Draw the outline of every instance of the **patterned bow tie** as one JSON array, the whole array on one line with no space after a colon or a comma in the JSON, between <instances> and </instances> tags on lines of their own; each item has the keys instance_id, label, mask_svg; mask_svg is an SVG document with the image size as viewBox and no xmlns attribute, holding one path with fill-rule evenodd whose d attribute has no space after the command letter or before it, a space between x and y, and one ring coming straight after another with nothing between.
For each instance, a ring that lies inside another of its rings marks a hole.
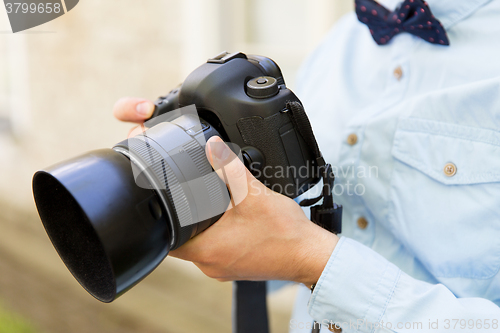
<instances>
[{"instance_id":1,"label":"patterned bow tie","mask_svg":"<svg viewBox=\"0 0 500 333\"><path fill-rule=\"evenodd\" d=\"M370 29L372 36L377 44L381 45L385 45L397 34L403 32L407 32L419 37L430 43L444 45L449 45L449 41L445 30L441 23L435 18L426 2L422 0L405 0L399 8L392 12L373 0L355 0L356 11L359 21L366 24Z\"/></svg>"}]
</instances>

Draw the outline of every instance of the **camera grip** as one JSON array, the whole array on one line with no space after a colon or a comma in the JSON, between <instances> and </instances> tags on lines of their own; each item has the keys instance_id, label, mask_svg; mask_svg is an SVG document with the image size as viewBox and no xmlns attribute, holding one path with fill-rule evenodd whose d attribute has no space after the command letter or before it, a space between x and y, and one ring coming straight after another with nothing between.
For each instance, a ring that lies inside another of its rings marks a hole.
<instances>
[{"instance_id":1,"label":"camera grip","mask_svg":"<svg viewBox=\"0 0 500 333\"><path fill-rule=\"evenodd\" d=\"M316 184L319 178L315 176L314 167L315 163L310 154L303 139L295 129L288 113L286 112L279 112L266 118L256 116L241 119L237 122L237 126L240 133L245 144L260 150L265 158L265 162L263 168L255 173L256 178L269 188L275 191L292 198L296 197L308 189L303 186L305 183Z\"/></svg>"}]
</instances>

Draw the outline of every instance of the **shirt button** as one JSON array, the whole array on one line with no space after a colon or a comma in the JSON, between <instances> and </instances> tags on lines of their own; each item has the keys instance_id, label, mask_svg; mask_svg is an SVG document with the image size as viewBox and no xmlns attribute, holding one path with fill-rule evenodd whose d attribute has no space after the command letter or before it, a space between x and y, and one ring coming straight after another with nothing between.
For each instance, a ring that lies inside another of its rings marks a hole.
<instances>
[{"instance_id":1,"label":"shirt button","mask_svg":"<svg viewBox=\"0 0 500 333\"><path fill-rule=\"evenodd\" d=\"M456 165L452 163L447 163L444 168L444 172L447 177L452 177L457 174L457 169Z\"/></svg>"},{"instance_id":2,"label":"shirt button","mask_svg":"<svg viewBox=\"0 0 500 333\"><path fill-rule=\"evenodd\" d=\"M350 134L347 139L347 143L352 146L356 144L358 140L358 139L357 135L353 133L354 134Z\"/></svg>"},{"instance_id":3,"label":"shirt button","mask_svg":"<svg viewBox=\"0 0 500 333\"><path fill-rule=\"evenodd\" d=\"M342 332L342 328L337 324L330 324L328 328L331 332L337 333L341 333Z\"/></svg>"},{"instance_id":4,"label":"shirt button","mask_svg":"<svg viewBox=\"0 0 500 333\"><path fill-rule=\"evenodd\" d=\"M395 78L399 81L400 81L403 76L403 71L401 67L402 66L399 66L394 70L393 74Z\"/></svg>"},{"instance_id":5,"label":"shirt button","mask_svg":"<svg viewBox=\"0 0 500 333\"><path fill-rule=\"evenodd\" d=\"M361 230L365 230L368 226L368 222L366 218L362 217L361 217L357 220L357 224L358 226Z\"/></svg>"}]
</instances>

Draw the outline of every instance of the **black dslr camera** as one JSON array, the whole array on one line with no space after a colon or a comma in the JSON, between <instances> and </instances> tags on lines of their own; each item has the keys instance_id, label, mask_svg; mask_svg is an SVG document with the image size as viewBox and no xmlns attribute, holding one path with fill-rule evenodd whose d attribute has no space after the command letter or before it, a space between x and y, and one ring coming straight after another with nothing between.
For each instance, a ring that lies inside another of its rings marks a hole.
<instances>
[{"instance_id":1,"label":"black dslr camera","mask_svg":"<svg viewBox=\"0 0 500 333\"><path fill-rule=\"evenodd\" d=\"M169 251L182 245L217 221L226 210L230 202L230 196L225 185L213 170L205 155L205 144L209 138L216 135L233 144L232 148L256 177L270 188L293 199L323 179L324 187L323 196L306 201L304 205L312 205L324 198L323 204L312 208L313 221L332 231L340 231L341 208L334 204L331 195L334 178L330 168L322 158L306 115L299 100L286 86L278 65L271 59L259 56L248 56L242 53L222 53L195 70L180 87L157 100L153 118L146 123L148 131L117 144L114 148L93 151L36 173L33 179L34 198L43 224L52 242L65 264L82 286L95 297L104 302L111 302L145 277L165 258Z\"/></svg>"},{"instance_id":2,"label":"black dslr camera","mask_svg":"<svg viewBox=\"0 0 500 333\"><path fill-rule=\"evenodd\" d=\"M259 56L247 56L242 53L229 54L225 52L211 59L189 75L180 88L172 90L167 96L159 98L156 102L157 107L153 117L161 115L182 107L194 104L201 119L214 128L224 141L233 143L241 148L242 157L246 165L260 181L275 191L293 198L307 190L310 185L317 183L320 177L317 172L317 162L313 153L299 133L291 112L290 107L301 107L300 101L291 90L287 89L280 69L272 59Z\"/></svg>"}]
</instances>

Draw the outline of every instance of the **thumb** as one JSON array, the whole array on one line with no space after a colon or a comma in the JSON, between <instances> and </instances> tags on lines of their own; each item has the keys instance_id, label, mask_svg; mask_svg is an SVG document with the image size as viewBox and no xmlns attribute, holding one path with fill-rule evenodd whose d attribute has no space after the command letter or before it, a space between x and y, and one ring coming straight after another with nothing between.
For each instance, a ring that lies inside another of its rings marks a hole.
<instances>
[{"instance_id":1,"label":"thumb","mask_svg":"<svg viewBox=\"0 0 500 333\"><path fill-rule=\"evenodd\" d=\"M231 194L231 202L233 207L234 207L243 201L247 196L249 192L249 185L253 178L251 174L247 169L243 163L223 141L220 137L213 137L208 140L206 147L206 155L212 166L219 176L226 184Z\"/></svg>"}]
</instances>

